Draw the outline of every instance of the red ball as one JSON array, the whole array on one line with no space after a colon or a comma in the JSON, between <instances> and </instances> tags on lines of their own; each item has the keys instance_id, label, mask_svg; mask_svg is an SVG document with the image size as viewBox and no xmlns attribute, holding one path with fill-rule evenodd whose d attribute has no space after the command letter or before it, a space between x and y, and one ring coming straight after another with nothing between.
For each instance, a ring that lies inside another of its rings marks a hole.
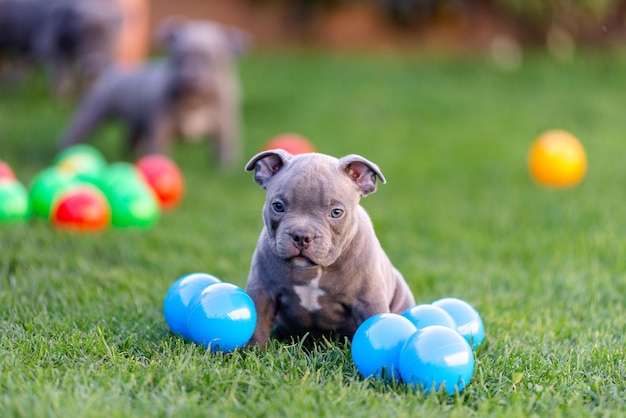
<instances>
[{"instance_id":1,"label":"red ball","mask_svg":"<svg viewBox=\"0 0 626 418\"><path fill-rule=\"evenodd\" d=\"M184 178L179 168L174 161L166 156L154 154L142 158L137 161L135 165L157 197L161 208L165 210L171 209L178 205L182 199L184 192Z\"/></svg>"},{"instance_id":2,"label":"red ball","mask_svg":"<svg viewBox=\"0 0 626 418\"><path fill-rule=\"evenodd\" d=\"M100 190L93 186L86 184L82 184L71 188L62 194L55 203L51 216L51 222L55 227L80 231L101 231L105 229L110 225L111 217L111 213L110 206L106 197Z\"/></svg>"},{"instance_id":3,"label":"red ball","mask_svg":"<svg viewBox=\"0 0 626 418\"><path fill-rule=\"evenodd\" d=\"M17 179L15 174L9 165L3 161L0 160L0 181L9 180L13 180Z\"/></svg>"},{"instance_id":4,"label":"red ball","mask_svg":"<svg viewBox=\"0 0 626 418\"><path fill-rule=\"evenodd\" d=\"M294 133L285 133L277 136L268 141L262 149L264 151L274 149L282 149L293 155L316 152L316 150L312 144L304 136Z\"/></svg>"}]
</instances>

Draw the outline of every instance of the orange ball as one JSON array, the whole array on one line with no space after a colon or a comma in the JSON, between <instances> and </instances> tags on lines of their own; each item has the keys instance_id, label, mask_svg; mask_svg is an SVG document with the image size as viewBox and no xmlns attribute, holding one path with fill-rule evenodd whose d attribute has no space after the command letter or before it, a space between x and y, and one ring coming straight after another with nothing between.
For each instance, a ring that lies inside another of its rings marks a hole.
<instances>
[{"instance_id":1,"label":"orange ball","mask_svg":"<svg viewBox=\"0 0 626 418\"><path fill-rule=\"evenodd\" d=\"M262 149L264 151L274 149L282 149L293 155L314 152L316 151L313 145L304 137L298 134L292 133L284 133L273 138L264 145Z\"/></svg>"},{"instance_id":2,"label":"orange ball","mask_svg":"<svg viewBox=\"0 0 626 418\"><path fill-rule=\"evenodd\" d=\"M551 130L543 133L535 140L531 147L528 158L528 165L531 176L539 184L552 187L566 187L578 184L584 177L587 167L587 159L585 149L575 136L563 130Z\"/></svg>"},{"instance_id":3,"label":"orange ball","mask_svg":"<svg viewBox=\"0 0 626 418\"><path fill-rule=\"evenodd\" d=\"M163 155L154 154L143 157L136 162L135 166L142 175L146 182L154 192L158 199L160 205L163 210L168 210L173 208L179 204L184 194L184 178L180 170L174 161L168 157Z\"/></svg>"},{"instance_id":4,"label":"orange ball","mask_svg":"<svg viewBox=\"0 0 626 418\"><path fill-rule=\"evenodd\" d=\"M67 229L76 231L95 232L101 231L105 229L110 225L111 215L111 211L108 201L102 192L95 187L88 184L84 184L69 189L60 196L56 202L51 215L51 221L54 226L61 229Z\"/></svg>"}]
</instances>

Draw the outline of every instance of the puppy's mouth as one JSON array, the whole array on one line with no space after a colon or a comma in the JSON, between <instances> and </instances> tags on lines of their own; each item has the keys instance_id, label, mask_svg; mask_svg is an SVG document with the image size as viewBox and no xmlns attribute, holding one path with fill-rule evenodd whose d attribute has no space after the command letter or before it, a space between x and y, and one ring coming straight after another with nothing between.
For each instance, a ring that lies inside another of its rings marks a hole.
<instances>
[{"instance_id":1,"label":"puppy's mouth","mask_svg":"<svg viewBox=\"0 0 626 418\"><path fill-rule=\"evenodd\" d=\"M313 267L318 265L314 262L309 258L300 254L299 254L288 259L287 261L295 267L302 268Z\"/></svg>"}]
</instances>

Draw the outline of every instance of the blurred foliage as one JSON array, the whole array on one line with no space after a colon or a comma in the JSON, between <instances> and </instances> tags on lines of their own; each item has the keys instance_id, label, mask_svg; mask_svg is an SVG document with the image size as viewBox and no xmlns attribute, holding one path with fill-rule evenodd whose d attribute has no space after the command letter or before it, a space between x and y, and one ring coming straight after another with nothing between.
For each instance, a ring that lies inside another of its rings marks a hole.
<instances>
[{"instance_id":1,"label":"blurred foliage","mask_svg":"<svg viewBox=\"0 0 626 418\"><path fill-rule=\"evenodd\" d=\"M434 19L442 14L449 14L474 15L482 11L488 11L535 25L548 25L555 22L577 22L581 25L588 21L593 22L608 20L614 21L619 20L623 23L626 16L626 0L252 0L259 3L280 3L288 5L296 16L306 21L321 11L330 8L351 3L369 3L381 13L391 17L394 23L403 26L430 19Z\"/></svg>"},{"instance_id":2,"label":"blurred foliage","mask_svg":"<svg viewBox=\"0 0 626 418\"><path fill-rule=\"evenodd\" d=\"M604 16L619 8L620 4L624 3L624 0L366 0L380 6L384 10L410 14L419 11L426 13L431 12L439 8L457 8L461 6L471 7L492 6L497 9L505 10L515 15L540 20L562 14L571 14L583 16L598 17ZM332 6L354 2L361 2L365 0L284 0L281 3L287 3L303 10L314 10L319 7ZM254 0L258 2L267 2L270 0Z\"/></svg>"},{"instance_id":3,"label":"blurred foliage","mask_svg":"<svg viewBox=\"0 0 626 418\"><path fill-rule=\"evenodd\" d=\"M403 36L411 33L419 35L421 30L439 27L449 31L457 30L463 36L475 32L502 34L524 44L548 44L559 50L571 50L578 45L621 45L626 38L626 0L249 0L256 3L272 4L282 11L291 29L304 38L313 38L321 26L315 25L326 19L335 23L342 20L349 23L351 14L357 23L378 24L385 29L390 28Z\"/></svg>"},{"instance_id":4,"label":"blurred foliage","mask_svg":"<svg viewBox=\"0 0 626 418\"><path fill-rule=\"evenodd\" d=\"M564 14L568 15L583 16L602 18L616 8L616 4L620 2L619 0L492 0L491 2L495 5L508 10L514 14L523 17L528 17L540 21L546 19L554 18Z\"/></svg>"},{"instance_id":5,"label":"blurred foliage","mask_svg":"<svg viewBox=\"0 0 626 418\"><path fill-rule=\"evenodd\" d=\"M543 24L559 21L575 20L579 21L586 20L600 20L605 19L618 11L623 0L491 0L491 3L498 8L508 12L515 16L538 23Z\"/></svg>"}]
</instances>

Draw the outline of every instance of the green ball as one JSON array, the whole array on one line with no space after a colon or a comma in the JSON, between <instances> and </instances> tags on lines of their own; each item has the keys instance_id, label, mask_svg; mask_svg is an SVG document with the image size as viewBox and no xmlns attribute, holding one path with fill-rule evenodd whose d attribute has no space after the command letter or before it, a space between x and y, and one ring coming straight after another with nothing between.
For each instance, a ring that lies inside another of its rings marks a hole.
<instances>
[{"instance_id":1,"label":"green ball","mask_svg":"<svg viewBox=\"0 0 626 418\"><path fill-rule=\"evenodd\" d=\"M30 216L30 207L29 203L28 192L22 183L16 180L0 180L0 222L5 223L27 220Z\"/></svg>"},{"instance_id":2,"label":"green ball","mask_svg":"<svg viewBox=\"0 0 626 418\"><path fill-rule=\"evenodd\" d=\"M61 192L66 190L73 185L80 182L75 175L55 167L50 167L37 174L31 183L28 194L31 210L33 215L43 218L48 219L55 200Z\"/></svg>"},{"instance_id":3,"label":"green ball","mask_svg":"<svg viewBox=\"0 0 626 418\"><path fill-rule=\"evenodd\" d=\"M145 228L150 227L156 223L160 217L161 210L155 195L134 165L126 162L117 162L109 165L100 172L95 184L103 191L109 202L111 209L111 225L119 228Z\"/></svg>"},{"instance_id":4,"label":"green ball","mask_svg":"<svg viewBox=\"0 0 626 418\"><path fill-rule=\"evenodd\" d=\"M129 183L136 185L146 185L140 173L133 164L124 162L115 162L117 163L110 164L102 173L103 182L112 185L116 185Z\"/></svg>"},{"instance_id":5,"label":"green ball","mask_svg":"<svg viewBox=\"0 0 626 418\"><path fill-rule=\"evenodd\" d=\"M102 186L102 173L105 171L103 170L98 173L92 172L91 173L85 172L75 174L76 179L84 183L88 183L100 189Z\"/></svg>"},{"instance_id":6,"label":"green ball","mask_svg":"<svg viewBox=\"0 0 626 418\"><path fill-rule=\"evenodd\" d=\"M111 206L111 222L114 227L126 228L130 227L145 228L153 226L158 220L160 216L160 207L153 193L144 189L128 187L130 188L118 189L114 192L109 191L107 195Z\"/></svg>"},{"instance_id":7,"label":"green ball","mask_svg":"<svg viewBox=\"0 0 626 418\"><path fill-rule=\"evenodd\" d=\"M142 193L152 191L134 165L123 162L119 162L110 165L101 173L99 186L110 199L115 199L115 194Z\"/></svg>"},{"instance_id":8,"label":"green ball","mask_svg":"<svg viewBox=\"0 0 626 418\"><path fill-rule=\"evenodd\" d=\"M64 150L57 155L54 161L56 167L74 174L85 174L89 176L98 176L101 171L106 167L107 163L103 155L94 147L84 144L78 144Z\"/></svg>"}]
</instances>

